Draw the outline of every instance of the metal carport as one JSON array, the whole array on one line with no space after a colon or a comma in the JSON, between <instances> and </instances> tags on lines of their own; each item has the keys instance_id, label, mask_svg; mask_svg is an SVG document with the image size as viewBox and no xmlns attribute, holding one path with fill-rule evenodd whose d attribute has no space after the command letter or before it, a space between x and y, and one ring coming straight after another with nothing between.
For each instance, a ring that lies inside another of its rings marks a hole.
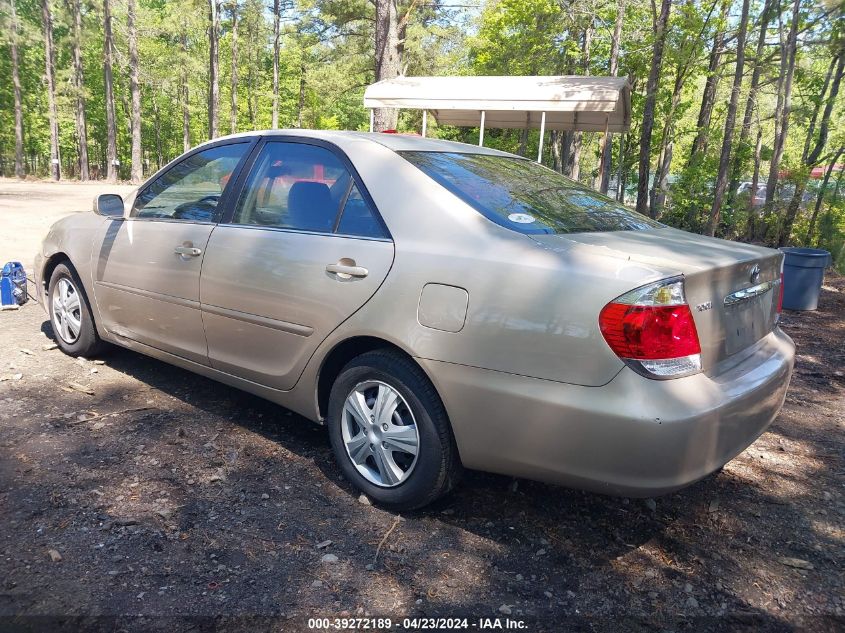
<instances>
[{"instance_id":1,"label":"metal carport","mask_svg":"<svg viewBox=\"0 0 845 633\"><path fill-rule=\"evenodd\" d=\"M428 111L441 124L480 128L479 145L483 145L484 127L530 129L540 129L540 146L538 161L542 159L543 138L546 129L610 132L621 132L629 129L631 116L629 81L625 78L590 76L449 76L445 77L400 77L371 84L365 91L364 104L370 111L370 129L373 130L373 108L403 108L423 110L422 136L426 136Z\"/></svg>"}]
</instances>

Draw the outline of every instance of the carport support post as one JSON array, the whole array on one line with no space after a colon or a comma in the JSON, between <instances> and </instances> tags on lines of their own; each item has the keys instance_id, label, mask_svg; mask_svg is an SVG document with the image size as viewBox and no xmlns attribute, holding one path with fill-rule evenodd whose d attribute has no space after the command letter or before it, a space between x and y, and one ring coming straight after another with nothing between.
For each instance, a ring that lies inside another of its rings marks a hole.
<instances>
[{"instance_id":1,"label":"carport support post","mask_svg":"<svg viewBox=\"0 0 845 633\"><path fill-rule=\"evenodd\" d=\"M369 127L369 131L372 133L374 130L374 109L370 107Z\"/></svg>"},{"instance_id":2,"label":"carport support post","mask_svg":"<svg viewBox=\"0 0 845 633\"><path fill-rule=\"evenodd\" d=\"M483 146L484 133L485 119L486 115L486 111L481 111L480 127L479 142L479 146Z\"/></svg>"},{"instance_id":3,"label":"carport support post","mask_svg":"<svg viewBox=\"0 0 845 633\"><path fill-rule=\"evenodd\" d=\"M537 162L542 164L542 160L544 137L546 116L546 112L544 111L541 116L541 120L540 133L538 155Z\"/></svg>"},{"instance_id":4,"label":"carport support post","mask_svg":"<svg viewBox=\"0 0 845 633\"><path fill-rule=\"evenodd\" d=\"M423 110L422 125L422 137L426 138L427 130L427 110Z\"/></svg>"}]
</instances>

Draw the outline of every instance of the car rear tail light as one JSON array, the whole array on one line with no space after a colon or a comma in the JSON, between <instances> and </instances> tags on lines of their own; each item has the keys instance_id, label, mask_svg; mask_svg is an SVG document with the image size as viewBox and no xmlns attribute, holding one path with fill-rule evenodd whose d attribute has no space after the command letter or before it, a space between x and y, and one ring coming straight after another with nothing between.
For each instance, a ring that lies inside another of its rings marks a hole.
<instances>
[{"instance_id":1,"label":"car rear tail light","mask_svg":"<svg viewBox=\"0 0 845 633\"><path fill-rule=\"evenodd\" d=\"M617 355L639 373L652 378L674 378L689 375L701 371L700 344L693 316L685 297L683 278L673 278L635 289L608 303L602 310L599 317L600 329L607 343Z\"/></svg>"}]
</instances>

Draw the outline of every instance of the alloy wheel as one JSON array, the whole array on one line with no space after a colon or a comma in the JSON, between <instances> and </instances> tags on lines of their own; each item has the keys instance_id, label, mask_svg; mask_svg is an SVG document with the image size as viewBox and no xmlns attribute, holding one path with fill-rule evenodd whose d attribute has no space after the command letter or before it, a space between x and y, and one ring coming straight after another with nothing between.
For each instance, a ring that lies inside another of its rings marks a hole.
<instances>
[{"instance_id":1,"label":"alloy wheel","mask_svg":"<svg viewBox=\"0 0 845 633\"><path fill-rule=\"evenodd\" d=\"M360 474L373 484L384 487L394 487L405 481L410 475L417 461L420 442L418 429L413 415L407 403L400 393L388 384L378 381L366 381L356 385L346 399L342 413L341 428L344 446L350 459Z\"/></svg>"},{"instance_id":2,"label":"alloy wheel","mask_svg":"<svg viewBox=\"0 0 845 633\"><path fill-rule=\"evenodd\" d=\"M82 322L82 311L80 294L70 279L61 277L54 287L52 295L52 321L55 332L66 344L73 345L78 339L80 334Z\"/></svg>"}]
</instances>

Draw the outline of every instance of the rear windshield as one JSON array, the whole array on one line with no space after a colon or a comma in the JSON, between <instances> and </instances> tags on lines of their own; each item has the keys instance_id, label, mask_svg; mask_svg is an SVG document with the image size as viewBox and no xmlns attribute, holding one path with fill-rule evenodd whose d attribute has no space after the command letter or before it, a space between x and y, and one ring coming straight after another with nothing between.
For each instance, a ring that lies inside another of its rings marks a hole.
<instances>
[{"instance_id":1,"label":"rear windshield","mask_svg":"<svg viewBox=\"0 0 845 633\"><path fill-rule=\"evenodd\" d=\"M609 198L581 186L558 173L529 160L495 155L408 151L399 153L430 177L494 222L513 230L528 234L548 234L651 229L663 225L625 207Z\"/></svg>"}]
</instances>

